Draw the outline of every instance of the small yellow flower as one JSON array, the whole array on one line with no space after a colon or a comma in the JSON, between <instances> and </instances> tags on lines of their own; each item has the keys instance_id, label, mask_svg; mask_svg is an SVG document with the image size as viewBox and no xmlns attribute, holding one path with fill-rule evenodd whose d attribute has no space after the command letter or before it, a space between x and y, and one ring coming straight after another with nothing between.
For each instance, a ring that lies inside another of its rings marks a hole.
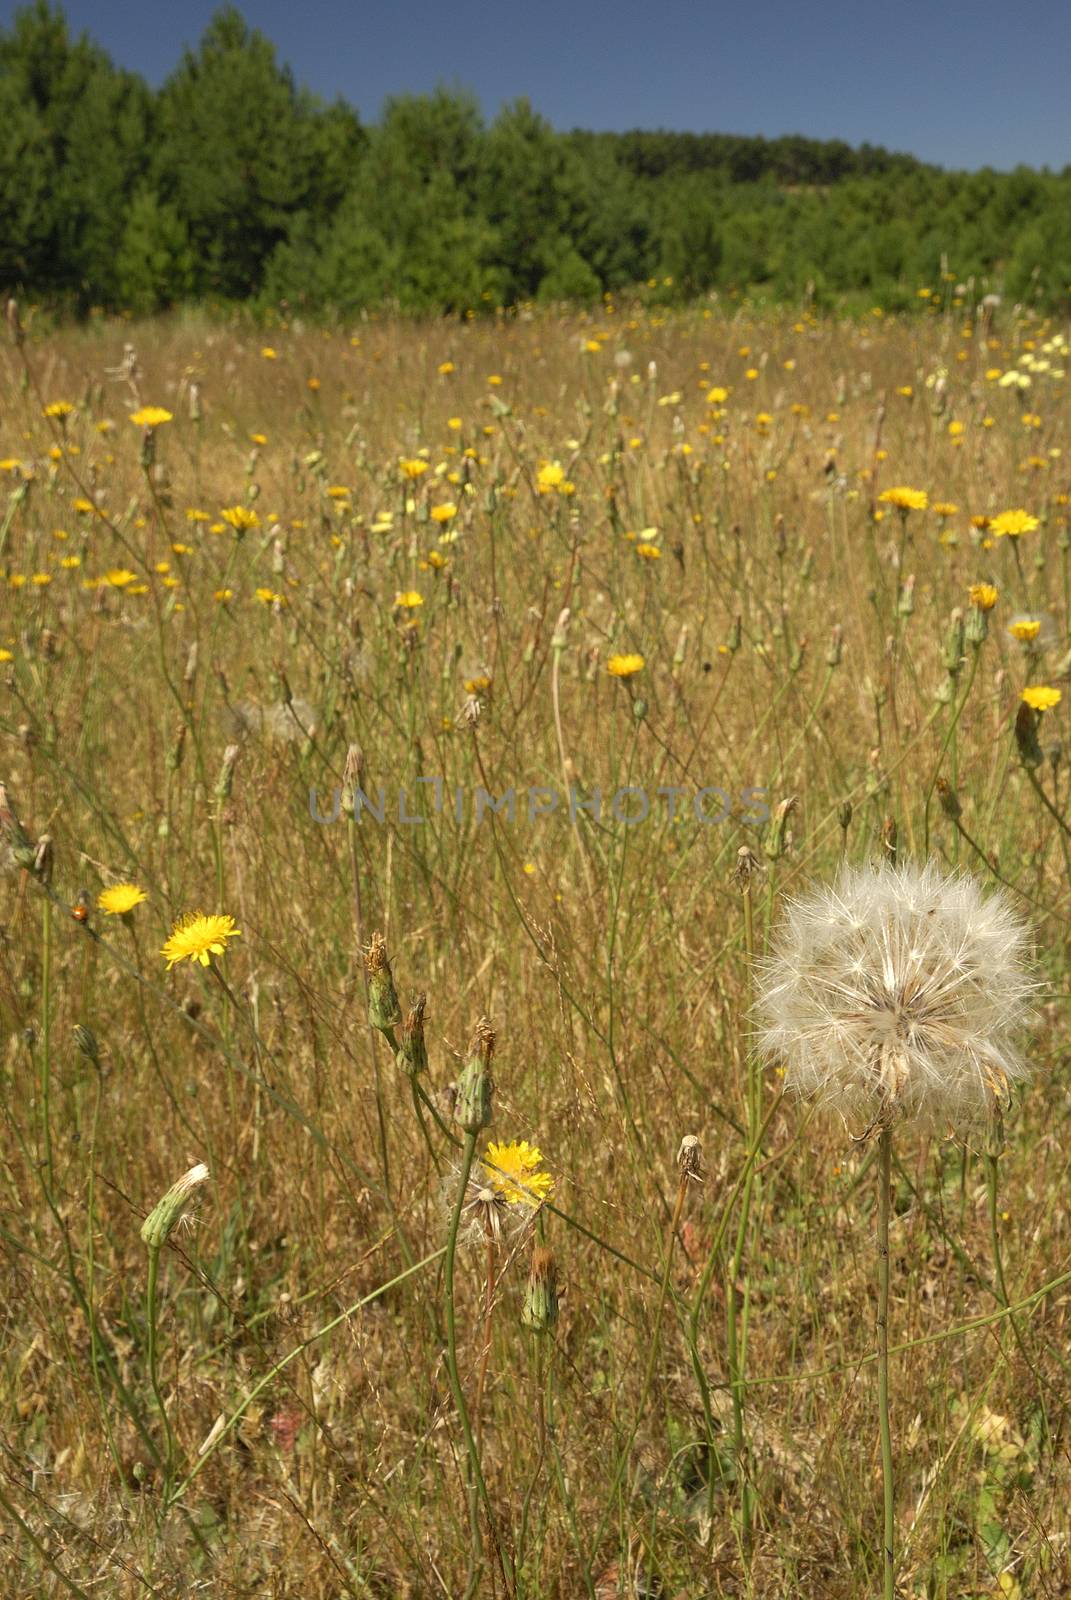
<instances>
[{"instance_id":1,"label":"small yellow flower","mask_svg":"<svg viewBox=\"0 0 1071 1600\"><path fill-rule=\"evenodd\" d=\"M957 504L946 502L937 502L932 504L930 508L933 513L942 519L957 515L960 509Z\"/></svg>"},{"instance_id":2,"label":"small yellow flower","mask_svg":"<svg viewBox=\"0 0 1071 1600\"><path fill-rule=\"evenodd\" d=\"M437 372L441 375L449 375L455 371L455 365L452 360L447 360L439 364Z\"/></svg>"},{"instance_id":3,"label":"small yellow flower","mask_svg":"<svg viewBox=\"0 0 1071 1600\"><path fill-rule=\"evenodd\" d=\"M1008 631L1017 641L1027 643L1037 638L1041 628L1040 620L1021 620L1009 624Z\"/></svg>"},{"instance_id":4,"label":"small yellow flower","mask_svg":"<svg viewBox=\"0 0 1071 1600\"><path fill-rule=\"evenodd\" d=\"M395 594L394 607L413 609L424 605L424 599L418 591L406 591Z\"/></svg>"},{"instance_id":5,"label":"small yellow flower","mask_svg":"<svg viewBox=\"0 0 1071 1600\"><path fill-rule=\"evenodd\" d=\"M43 415L48 418L62 420L74 412L74 405L68 401L62 400L49 403L43 409Z\"/></svg>"},{"instance_id":6,"label":"small yellow flower","mask_svg":"<svg viewBox=\"0 0 1071 1600\"><path fill-rule=\"evenodd\" d=\"M902 511L927 509L928 503L928 494L924 491L905 486L895 486L881 492L878 497L881 502L894 505Z\"/></svg>"},{"instance_id":7,"label":"small yellow flower","mask_svg":"<svg viewBox=\"0 0 1071 1600\"><path fill-rule=\"evenodd\" d=\"M501 1193L508 1204L524 1204L535 1211L554 1192L554 1178L543 1167L543 1157L541 1151L527 1142L499 1143L492 1141L488 1145L481 1164L492 1188Z\"/></svg>"},{"instance_id":8,"label":"small yellow flower","mask_svg":"<svg viewBox=\"0 0 1071 1600\"><path fill-rule=\"evenodd\" d=\"M213 599L218 603L227 604L233 597L233 589L229 588L222 588L214 591Z\"/></svg>"},{"instance_id":9,"label":"small yellow flower","mask_svg":"<svg viewBox=\"0 0 1071 1600\"><path fill-rule=\"evenodd\" d=\"M431 508L430 517L437 523L444 524L453 519L457 512L457 505L451 502L445 502Z\"/></svg>"},{"instance_id":10,"label":"small yellow flower","mask_svg":"<svg viewBox=\"0 0 1071 1600\"><path fill-rule=\"evenodd\" d=\"M1036 685L1026 687L1022 692L1021 700L1036 711L1043 712L1053 708L1059 704L1062 698L1061 690L1048 686Z\"/></svg>"},{"instance_id":11,"label":"small yellow flower","mask_svg":"<svg viewBox=\"0 0 1071 1600\"><path fill-rule=\"evenodd\" d=\"M175 923L171 933L161 951L168 963L168 970L182 960L198 961L204 967L210 966L210 955L222 955L230 938L240 936L230 915L206 915L202 913L192 913L185 916Z\"/></svg>"},{"instance_id":12,"label":"small yellow flower","mask_svg":"<svg viewBox=\"0 0 1071 1600\"><path fill-rule=\"evenodd\" d=\"M5 664L14 660L14 655L10 650L0 647L0 664Z\"/></svg>"},{"instance_id":13,"label":"small yellow flower","mask_svg":"<svg viewBox=\"0 0 1071 1600\"><path fill-rule=\"evenodd\" d=\"M285 605L287 601L285 596L267 587L258 587L255 591L255 598L264 605Z\"/></svg>"},{"instance_id":14,"label":"small yellow flower","mask_svg":"<svg viewBox=\"0 0 1071 1600\"><path fill-rule=\"evenodd\" d=\"M635 653L611 655L607 663L607 670L610 675L620 678L626 679L642 671L645 666L645 659L641 654Z\"/></svg>"},{"instance_id":15,"label":"small yellow flower","mask_svg":"<svg viewBox=\"0 0 1071 1600\"><path fill-rule=\"evenodd\" d=\"M658 545L645 541L637 544L635 548L637 556L648 561L656 561L661 559L662 553Z\"/></svg>"},{"instance_id":16,"label":"small yellow flower","mask_svg":"<svg viewBox=\"0 0 1071 1600\"><path fill-rule=\"evenodd\" d=\"M1016 538L1039 527L1039 519L1020 509L1003 512L989 521L989 532L996 537L1006 536Z\"/></svg>"},{"instance_id":17,"label":"small yellow flower","mask_svg":"<svg viewBox=\"0 0 1071 1600\"><path fill-rule=\"evenodd\" d=\"M728 398L729 394L729 390L725 387L716 385L709 390L706 397L707 403L714 406L719 406L724 404Z\"/></svg>"},{"instance_id":18,"label":"small yellow flower","mask_svg":"<svg viewBox=\"0 0 1071 1600\"><path fill-rule=\"evenodd\" d=\"M260 517L254 510L243 505L236 505L222 510L219 516L238 533L242 533L260 526Z\"/></svg>"},{"instance_id":19,"label":"small yellow flower","mask_svg":"<svg viewBox=\"0 0 1071 1600\"><path fill-rule=\"evenodd\" d=\"M330 485L326 491L328 496L335 500L348 500L352 491L346 486L340 485Z\"/></svg>"},{"instance_id":20,"label":"small yellow flower","mask_svg":"<svg viewBox=\"0 0 1071 1600\"><path fill-rule=\"evenodd\" d=\"M277 359L277 351L272 347L266 346L261 348L261 357L267 360L273 360Z\"/></svg>"},{"instance_id":21,"label":"small yellow flower","mask_svg":"<svg viewBox=\"0 0 1071 1600\"><path fill-rule=\"evenodd\" d=\"M146 892L133 883L121 883L101 890L97 897L97 906L108 915L127 915L139 904L147 899Z\"/></svg>"},{"instance_id":22,"label":"small yellow flower","mask_svg":"<svg viewBox=\"0 0 1071 1600\"><path fill-rule=\"evenodd\" d=\"M428 462L418 457L410 458L399 458L399 468L403 476L408 479L416 479L429 470Z\"/></svg>"},{"instance_id":23,"label":"small yellow flower","mask_svg":"<svg viewBox=\"0 0 1071 1600\"><path fill-rule=\"evenodd\" d=\"M173 420L172 414L164 408L156 406L144 406L137 411L129 415L129 420L138 427L153 428L166 424Z\"/></svg>"},{"instance_id":24,"label":"small yellow flower","mask_svg":"<svg viewBox=\"0 0 1071 1600\"><path fill-rule=\"evenodd\" d=\"M558 461L544 463L538 470L537 477L537 486L540 493L550 493L558 489L565 479L565 470Z\"/></svg>"},{"instance_id":25,"label":"small yellow flower","mask_svg":"<svg viewBox=\"0 0 1071 1600\"><path fill-rule=\"evenodd\" d=\"M124 568L109 569L104 578L104 582L112 587L123 589L136 581L136 574Z\"/></svg>"},{"instance_id":26,"label":"small yellow flower","mask_svg":"<svg viewBox=\"0 0 1071 1600\"><path fill-rule=\"evenodd\" d=\"M983 583L977 583L970 586L969 593L969 599L973 605L984 611L989 611L995 606L998 596L998 591L994 586Z\"/></svg>"}]
</instances>

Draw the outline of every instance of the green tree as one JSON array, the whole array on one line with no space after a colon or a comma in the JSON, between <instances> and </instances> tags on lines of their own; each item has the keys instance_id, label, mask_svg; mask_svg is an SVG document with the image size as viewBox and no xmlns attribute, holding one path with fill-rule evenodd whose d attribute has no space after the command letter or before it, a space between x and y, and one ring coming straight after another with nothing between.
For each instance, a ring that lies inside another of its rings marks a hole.
<instances>
[{"instance_id":1,"label":"green tree","mask_svg":"<svg viewBox=\"0 0 1071 1600\"><path fill-rule=\"evenodd\" d=\"M121 305L144 315L177 303L191 294L194 284L194 260L185 223L173 206L161 201L152 189L146 186L136 191L130 206L115 265L116 292Z\"/></svg>"}]
</instances>

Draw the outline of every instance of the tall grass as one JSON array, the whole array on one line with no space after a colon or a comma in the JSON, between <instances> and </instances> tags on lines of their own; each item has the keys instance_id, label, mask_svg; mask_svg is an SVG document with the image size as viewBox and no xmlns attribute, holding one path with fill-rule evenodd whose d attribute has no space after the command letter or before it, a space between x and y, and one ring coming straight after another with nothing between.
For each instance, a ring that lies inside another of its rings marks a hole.
<instances>
[{"instance_id":1,"label":"tall grass","mask_svg":"<svg viewBox=\"0 0 1071 1600\"><path fill-rule=\"evenodd\" d=\"M1034 924L1048 998L1035 1046L1040 1084L1008 1118L997 1186L993 1152L935 1138L894 1152L887 1189L897 1581L901 1595L1061 1594L1071 1586L1065 1422L1068 1223L1064 998L1071 878L1063 705L1021 711L1024 686L1060 686L1069 669L1067 387L1054 327L1008 316L985 341L960 307L924 323L654 314L609 306L594 318L539 316L464 325L364 323L350 335L281 326L266 339L216 323L98 324L9 343L0 355L2 812L3 1234L3 1560L11 1593L359 1595L874 1595L882 1586L881 1449L875 1428L876 1148L787 1103L750 1055L751 975L785 895L889 849L937 857L1007 886ZM484 1148L455 1118L455 1092L474 1020L495 1021L493 1137L537 1144L556 1182L552 1199L496 1259L451 1246L457 1168ZM426 1067L403 1023L386 1042L370 1028L363 946L383 932L402 1018L426 991ZM147 1291L141 1223L181 1169L206 1162L192 1227L170 1234ZM206 967L158 955L176 919L194 910L231 915L242 934ZM559 1315L537 1333L522 1320L533 1232L557 1259ZM1040 521L1016 543L971 523L1020 506ZM685 1191L675 1160L683 1132L702 1139L705 1181ZM908 484L959 510L895 512L879 494ZM136 882L148 898L121 918L97 909L99 891ZM140 403L172 411L150 440L127 417ZM134 387L109 375L129 340L140 364ZM1040 621L1033 640L1008 633L1015 613ZM999 591L989 612L968 599L978 582Z\"/></svg>"}]
</instances>

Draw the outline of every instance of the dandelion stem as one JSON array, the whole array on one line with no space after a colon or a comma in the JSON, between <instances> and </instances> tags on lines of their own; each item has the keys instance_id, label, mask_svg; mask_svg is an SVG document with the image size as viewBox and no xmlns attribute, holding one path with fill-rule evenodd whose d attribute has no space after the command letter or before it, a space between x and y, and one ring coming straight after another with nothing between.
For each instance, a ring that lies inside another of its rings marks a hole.
<instances>
[{"instance_id":1,"label":"dandelion stem","mask_svg":"<svg viewBox=\"0 0 1071 1600\"><path fill-rule=\"evenodd\" d=\"M148 1255L147 1310L147 1348L150 1382L164 1431L163 1484L161 1504L166 1511L170 1498L171 1488L174 1475L175 1443L173 1432L159 1382L158 1361L158 1275L160 1247L150 1247Z\"/></svg>"},{"instance_id":2,"label":"dandelion stem","mask_svg":"<svg viewBox=\"0 0 1071 1600\"><path fill-rule=\"evenodd\" d=\"M883 1490L883 1600L895 1600L894 1519L894 1482L889 1400L889 1348L888 1331L890 1279L889 1234L891 1187L892 1139L889 1128L882 1127L879 1139L878 1271L879 1297L877 1337L878 1401Z\"/></svg>"},{"instance_id":3,"label":"dandelion stem","mask_svg":"<svg viewBox=\"0 0 1071 1600\"><path fill-rule=\"evenodd\" d=\"M470 1497L470 1568L465 1594L467 1600L476 1593L483 1564L482 1540L479 1525L479 1501L483 1502L491 1535L508 1589L512 1586L506 1576L507 1560L499 1544L488 1493L482 1471L479 1449L474 1436L458 1368L455 1293L455 1270L458 1236L468 1183L475 1157L476 1133L466 1132L462 1154L457 1193L449 1227L444 1268L445 1314L447 1338L446 1363L450 1385L470 1464L474 1491Z\"/></svg>"}]
</instances>

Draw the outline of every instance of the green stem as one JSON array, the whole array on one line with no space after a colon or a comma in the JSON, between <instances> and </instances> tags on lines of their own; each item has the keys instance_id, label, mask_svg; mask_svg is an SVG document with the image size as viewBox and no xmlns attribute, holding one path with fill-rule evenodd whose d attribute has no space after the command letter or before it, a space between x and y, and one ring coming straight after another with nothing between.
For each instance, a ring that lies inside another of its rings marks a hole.
<instances>
[{"instance_id":1,"label":"green stem","mask_svg":"<svg viewBox=\"0 0 1071 1600\"><path fill-rule=\"evenodd\" d=\"M470 1496L470 1569L465 1594L468 1600L476 1593L483 1564L482 1541L479 1526L478 1504L483 1502L492 1538L504 1569L509 1563L498 1542L488 1493L465 1399L458 1366L455 1295L455 1271L457 1243L468 1184L476 1149L476 1133L466 1131L456 1197L448 1233L444 1271L445 1313L447 1337L446 1363L449 1381L469 1460L475 1492Z\"/></svg>"},{"instance_id":2,"label":"green stem","mask_svg":"<svg viewBox=\"0 0 1071 1600\"><path fill-rule=\"evenodd\" d=\"M170 1502L171 1487L174 1475L175 1443L172 1428L160 1386L158 1370L158 1325L157 1321L158 1275L160 1248L149 1248L147 1293L148 1355L150 1382L163 1427L165 1443L163 1465L164 1474L161 1501L162 1506L165 1510Z\"/></svg>"},{"instance_id":3,"label":"green stem","mask_svg":"<svg viewBox=\"0 0 1071 1600\"><path fill-rule=\"evenodd\" d=\"M894 1541L895 1535L893 1458L889 1403L889 1348L888 1331L890 1279L889 1236L892 1143L890 1130L882 1127L879 1143L878 1271L879 1277L879 1299L877 1337L878 1400L882 1469L884 1515L883 1536L883 1600L895 1600L895 1570Z\"/></svg>"}]
</instances>

